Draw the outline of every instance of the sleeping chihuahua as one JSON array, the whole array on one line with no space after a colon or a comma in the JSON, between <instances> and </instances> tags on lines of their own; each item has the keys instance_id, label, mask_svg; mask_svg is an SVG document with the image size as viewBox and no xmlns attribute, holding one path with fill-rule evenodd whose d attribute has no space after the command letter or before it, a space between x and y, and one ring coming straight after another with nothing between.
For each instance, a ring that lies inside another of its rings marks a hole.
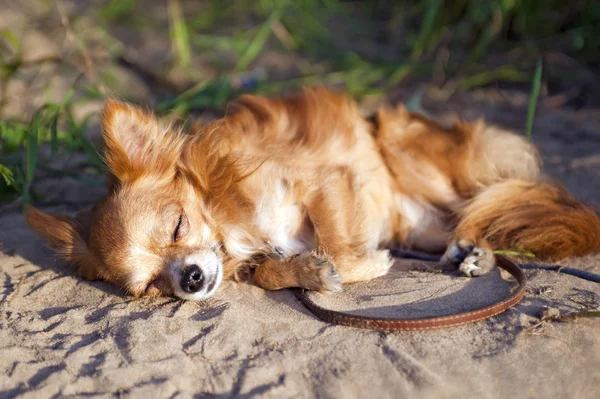
<instances>
[{"instance_id":1,"label":"sleeping chihuahua","mask_svg":"<svg viewBox=\"0 0 600 399\"><path fill-rule=\"evenodd\" d=\"M446 251L441 261L457 266L467 277L487 273L494 265L493 249L529 251L543 259L557 259L600 250L600 221L597 215L558 186L539 180L539 157L533 145L524 138L481 122L457 123L447 129L400 106L395 109L382 108L369 118L362 117L356 104L346 96L323 89L307 89L294 96L278 100L246 95L234 103L226 117L184 133L178 128L158 121L152 114L130 105L108 99L103 112L102 123L106 159L112 178L109 196L93 209L74 218L48 215L30 207L26 213L27 222L67 261L76 265L83 278L103 279L120 286L134 296L171 295L195 301L215 293L222 280L253 264L255 281L270 291L293 286L320 291L338 291L342 284L370 280L386 274L392 263L387 247L398 246L434 252Z\"/></svg>"}]
</instances>

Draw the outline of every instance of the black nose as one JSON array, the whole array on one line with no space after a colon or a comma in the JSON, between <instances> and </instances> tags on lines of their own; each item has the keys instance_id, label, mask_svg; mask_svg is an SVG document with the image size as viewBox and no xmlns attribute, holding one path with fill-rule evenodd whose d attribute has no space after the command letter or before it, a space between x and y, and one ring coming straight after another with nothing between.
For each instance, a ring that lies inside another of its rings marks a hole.
<instances>
[{"instance_id":1,"label":"black nose","mask_svg":"<svg viewBox=\"0 0 600 399\"><path fill-rule=\"evenodd\" d=\"M202 287L204 281L204 277L202 272L200 268L196 265L188 265L183 268L180 281L180 285L183 290L189 293L194 293L199 291Z\"/></svg>"}]
</instances>

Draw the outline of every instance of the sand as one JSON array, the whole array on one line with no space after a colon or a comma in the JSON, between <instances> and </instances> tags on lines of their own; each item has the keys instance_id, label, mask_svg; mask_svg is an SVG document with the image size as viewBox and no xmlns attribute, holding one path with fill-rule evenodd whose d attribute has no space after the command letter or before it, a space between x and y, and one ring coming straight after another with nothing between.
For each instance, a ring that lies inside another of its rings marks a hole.
<instances>
[{"instance_id":1,"label":"sand","mask_svg":"<svg viewBox=\"0 0 600 399\"><path fill-rule=\"evenodd\" d=\"M72 269L54 257L28 228L19 212L9 212L0 217L2 252L0 256L0 397L177 397L248 396L280 397L507 398L598 398L600 393L600 320L591 318L565 321L542 321L542 314L552 308L564 315L600 308L600 284L550 272L528 271L529 283L525 300L515 308L478 324L432 331L385 333L331 325L318 320L297 301L292 291L267 292L251 283L225 283L216 296L200 304L167 298L134 300L107 283L83 281L74 276ZM387 277L347 287L343 293L326 296L312 293L315 300L331 308L381 316L435 316L483 306L506 294L512 285L498 270L483 278L469 279L427 271L423 262L399 260ZM61 184L44 183L66 199L83 192L81 203L101 195L65 178ZM588 257L564 262L573 266L600 273L600 257ZM72 212L75 205L45 209L60 212Z\"/></svg>"}]
</instances>

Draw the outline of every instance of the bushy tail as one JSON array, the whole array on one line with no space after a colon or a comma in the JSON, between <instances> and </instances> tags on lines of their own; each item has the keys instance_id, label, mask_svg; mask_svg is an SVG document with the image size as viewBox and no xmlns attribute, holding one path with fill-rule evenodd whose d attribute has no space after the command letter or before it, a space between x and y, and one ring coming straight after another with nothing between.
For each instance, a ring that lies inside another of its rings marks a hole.
<instances>
[{"instance_id":1,"label":"bushy tail","mask_svg":"<svg viewBox=\"0 0 600 399\"><path fill-rule=\"evenodd\" d=\"M558 259L600 252L600 219L594 211L578 201L562 188L548 183L507 180L492 185L483 190L461 210L461 218L456 230L456 236L476 242L482 240L487 241L493 249L528 251L543 259Z\"/></svg>"}]
</instances>

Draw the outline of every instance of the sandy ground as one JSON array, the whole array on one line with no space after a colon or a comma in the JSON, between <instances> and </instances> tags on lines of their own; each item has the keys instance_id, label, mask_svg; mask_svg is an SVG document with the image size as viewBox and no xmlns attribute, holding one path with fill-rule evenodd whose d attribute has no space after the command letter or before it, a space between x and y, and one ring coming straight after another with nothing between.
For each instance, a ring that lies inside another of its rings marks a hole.
<instances>
[{"instance_id":1,"label":"sandy ground","mask_svg":"<svg viewBox=\"0 0 600 399\"><path fill-rule=\"evenodd\" d=\"M0 376L0 397L66 397L70 396L193 397L215 396L316 397L358 397L597 398L600 394L600 323L598 319L540 322L543 312L555 308L562 314L600 309L600 285L572 277L539 271L527 272L530 280L525 300L513 310L478 324L442 330L422 332L382 333L332 325L319 321L298 302L291 291L268 292L248 283L226 283L216 296L201 304L164 298L133 300L104 282L85 283L74 276L71 269L55 259L27 227L19 213L10 213L0 216L2 252L0 259L2 287L0 303ZM420 263L400 260L388 277L349 287L342 293L326 297L315 294L315 300L327 306L371 315L432 316L482 306L507 293L511 285L498 272L473 280L414 270ZM600 198L599 156L600 118L591 111L540 111L534 134L545 155L550 174L563 180L570 189L589 202ZM47 209L58 212L74 212L80 204L92 203L103 195L103 188L94 189L65 178L45 181L39 188L51 197L69 199L70 205ZM467 114L488 113L493 120L509 115L506 126L520 121L524 109L479 102L472 96L454 104ZM589 257L565 262L575 267L600 272L600 257ZM435 101L429 101L429 108L436 109Z\"/></svg>"}]
</instances>

